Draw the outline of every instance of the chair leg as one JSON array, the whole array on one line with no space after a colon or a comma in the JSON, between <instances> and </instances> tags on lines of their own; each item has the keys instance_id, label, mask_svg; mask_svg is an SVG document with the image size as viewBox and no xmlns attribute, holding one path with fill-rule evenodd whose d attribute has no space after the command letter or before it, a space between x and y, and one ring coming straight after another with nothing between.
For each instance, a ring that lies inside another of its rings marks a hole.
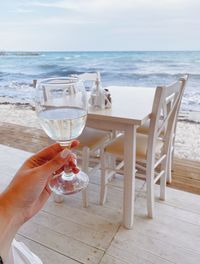
<instances>
[{"instance_id":1,"label":"chair leg","mask_svg":"<svg viewBox=\"0 0 200 264\"><path fill-rule=\"evenodd\" d=\"M154 181L153 172L151 168L147 169L147 173L146 171L147 175L146 179L147 185L147 210L148 216L149 218L153 218L154 216L155 198L154 197Z\"/></svg>"},{"instance_id":2,"label":"chair leg","mask_svg":"<svg viewBox=\"0 0 200 264\"><path fill-rule=\"evenodd\" d=\"M167 177L166 180L168 184L169 182L169 185L172 181L172 172L171 174L172 170L173 160L174 152L173 150L170 154L170 156L168 160L167 169Z\"/></svg>"},{"instance_id":3,"label":"chair leg","mask_svg":"<svg viewBox=\"0 0 200 264\"><path fill-rule=\"evenodd\" d=\"M100 163L101 161L101 171L100 188L100 205L103 205L105 203L107 195L107 183L106 174L107 172L106 167L106 163L107 157L106 153L105 153L103 148L101 148Z\"/></svg>"},{"instance_id":4,"label":"chair leg","mask_svg":"<svg viewBox=\"0 0 200 264\"><path fill-rule=\"evenodd\" d=\"M166 180L168 184L169 182L169 185L172 181L172 175L173 167L174 163L173 165L174 156L175 138L173 138L172 144L170 149L170 153L169 157L170 156L168 160L167 176Z\"/></svg>"},{"instance_id":5,"label":"chair leg","mask_svg":"<svg viewBox=\"0 0 200 264\"><path fill-rule=\"evenodd\" d=\"M88 147L84 147L82 151L82 171L86 173L87 175L89 172L89 153L90 155L89 149ZM83 207L86 208L87 208L89 204L88 193L88 186L86 189L82 190L82 195Z\"/></svg>"},{"instance_id":6,"label":"chair leg","mask_svg":"<svg viewBox=\"0 0 200 264\"><path fill-rule=\"evenodd\" d=\"M86 208L89 206L88 191L87 189L88 187L86 189L82 190L82 195L83 207Z\"/></svg>"},{"instance_id":7,"label":"chair leg","mask_svg":"<svg viewBox=\"0 0 200 264\"><path fill-rule=\"evenodd\" d=\"M110 167L112 171L113 169L113 171L112 177L111 177L107 180L112 181L113 178L116 178L116 171L115 173L116 165L116 157L113 155L109 155L109 169Z\"/></svg>"},{"instance_id":8,"label":"chair leg","mask_svg":"<svg viewBox=\"0 0 200 264\"><path fill-rule=\"evenodd\" d=\"M169 173L168 168L168 160L164 161L163 160L161 167L161 171L164 170L164 172L160 179L160 200L165 201L166 197L166 184L167 174Z\"/></svg>"},{"instance_id":9,"label":"chair leg","mask_svg":"<svg viewBox=\"0 0 200 264\"><path fill-rule=\"evenodd\" d=\"M161 176L160 181L160 200L165 201L166 197L166 175L165 177L166 173L166 172Z\"/></svg>"}]
</instances>

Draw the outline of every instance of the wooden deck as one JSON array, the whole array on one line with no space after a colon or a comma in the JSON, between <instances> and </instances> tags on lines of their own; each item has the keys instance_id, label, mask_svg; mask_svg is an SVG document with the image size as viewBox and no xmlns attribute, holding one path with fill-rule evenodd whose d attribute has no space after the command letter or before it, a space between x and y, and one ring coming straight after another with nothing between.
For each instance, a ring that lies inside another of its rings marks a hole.
<instances>
[{"instance_id":1,"label":"wooden deck","mask_svg":"<svg viewBox=\"0 0 200 264\"><path fill-rule=\"evenodd\" d=\"M121 176L117 176L109 187L108 196L108 200L104 206L98 205L99 182L98 174L90 179L89 191L90 205L87 209L82 208L81 194L65 197L64 203L60 204L56 204L50 198L43 210L21 228L18 233L17 240L23 241L27 245L42 259L45 264L122 264L170 264L175 263L180 264L199 264L200 260L200 241L199 237L200 231L200 196L170 188L167 188L167 198L165 202L160 201L156 198L156 215L155 219L151 220L146 217L146 206L145 199L144 182L138 181L136 183L135 221L133 230L126 230L121 226L122 212L122 188L123 180ZM21 149L6 146L6 140L1 138L5 142L0 147L0 165L1 169L0 186L0 190L3 190L22 163L31 153L21 150L23 145L20 141L15 142L15 147L21 145ZM30 152L31 145L35 152L34 140L28 139L27 130L25 130L21 141L27 141L27 147ZM12 133L7 136L13 138L20 138ZM158 186L156 186L156 197L158 196Z\"/></svg>"},{"instance_id":2,"label":"wooden deck","mask_svg":"<svg viewBox=\"0 0 200 264\"><path fill-rule=\"evenodd\" d=\"M9 123L1 123L0 136L0 144L31 152L36 152L47 145L53 143L46 135L42 130L34 128L26 127ZM172 184L168 185L170 187L190 192L197 194L200 194L200 162L191 161L187 160L182 160L175 158L174 162L174 166L172 175L173 179Z\"/></svg>"},{"instance_id":3,"label":"wooden deck","mask_svg":"<svg viewBox=\"0 0 200 264\"><path fill-rule=\"evenodd\" d=\"M174 166L172 176L172 183L168 186L170 187L182 190L200 195L200 162L187 160L183 160L175 158L174 161Z\"/></svg>"}]
</instances>

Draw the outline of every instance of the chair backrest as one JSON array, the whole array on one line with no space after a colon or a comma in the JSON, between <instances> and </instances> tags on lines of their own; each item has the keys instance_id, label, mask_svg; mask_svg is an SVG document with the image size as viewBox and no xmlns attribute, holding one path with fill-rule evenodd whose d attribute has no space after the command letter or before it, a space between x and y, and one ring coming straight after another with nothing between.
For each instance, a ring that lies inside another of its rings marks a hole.
<instances>
[{"instance_id":1,"label":"chair backrest","mask_svg":"<svg viewBox=\"0 0 200 264\"><path fill-rule=\"evenodd\" d=\"M177 124L177 122L179 114L181 103L183 95L185 90L186 84L188 80L189 76L190 75L186 74L178 80L182 81L181 80L183 81L183 87L181 95L180 93L180 98L179 105L177 111L175 120L174 125L173 132L175 135ZM173 141L175 138L174 136Z\"/></svg>"},{"instance_id":2,"label":"chair backrest","mask_svg":"<svg viewBox=\"0 0 200 264\"><path fill-rule=\"evenodd\" d=\"M77 75L81 80L86 81L96 81L96 79L100 79L100 73L98 72L95 72L91 73L85 73Z\"/></svg>"},{"instance_id":3,"label":"chair backrest","mask_svg":"<svg viewBox=\"0 0 200 264\"><path fill-rule=\"evenodd\" d=\"M85 73L77 75L75 76L77 77L83 81L85 85L85 89L87 90L91 90L93 86L94 86L96 81L101 82L101 77L99 72L94 72L90 73Z\"/></svg>"},{"instance_id":4,"label":"chair backrest","mask_svg":"<svg viewBox=\"0 0 200 264\"><path fill-rule=\"evenodd\" d=\"M167 154L169 150L170 143L177 119L178 113L180 106L182 97L188 77L188 75L185 75L177 81L168 86L161 86L156 88L156 89L150 122L150 125L148 141L147 159L152 161L149 163L155 164L156 147L156 143L159 139L163 141L163 145L162 154L168 155Z\"/></svg>"}]
</instances>

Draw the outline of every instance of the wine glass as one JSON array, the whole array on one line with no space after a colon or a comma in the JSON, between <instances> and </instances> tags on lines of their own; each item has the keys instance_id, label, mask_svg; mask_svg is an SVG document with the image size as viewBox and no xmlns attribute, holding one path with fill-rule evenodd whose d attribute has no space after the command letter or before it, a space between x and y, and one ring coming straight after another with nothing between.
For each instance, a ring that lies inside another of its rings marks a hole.
<instances>
[{"instance_id":1,"label":"wine glass","mask_svg":"<svg viewBox=\"0 0 200 264\"><path fill-rule=\"evenodd\" d=\"M43 80L39 82L36 88L36 97L35 101L36 105L36 110L39 121L43 129L49 137L59 143L62 147L66 147L70 148L71 141L77 138L83 131L87 117L87 95L82 81L75 77L69 77L67 78L52 78ZM49 182L49 186L52 191L57 194L62 194L66 195L78 192L87 187L89 180L88 175L81 171L75 175L70 168L65 167L63 172L59 174L54 173Z\"/></svg>"}]
</instances>

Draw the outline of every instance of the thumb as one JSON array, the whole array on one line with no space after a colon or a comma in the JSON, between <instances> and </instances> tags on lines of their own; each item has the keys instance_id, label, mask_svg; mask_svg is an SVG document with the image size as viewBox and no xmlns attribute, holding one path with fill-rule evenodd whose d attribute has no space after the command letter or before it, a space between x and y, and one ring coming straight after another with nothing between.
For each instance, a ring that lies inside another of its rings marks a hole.
<instances>
[{"instance_id":1,"label":"thumb","mask_svg":"<svg viewBox=\"0 0 200 264\"><path fill-rule=\"evenodd\" d=\"M41 166L40 167L41 172L44 172L44 175L49 176L53 174L54 172L58 170L62 167L72 158L74 154L68 149L67 148L65 149L59 153L52 159L47 162Z\"/></svg>"}]
</instances>

